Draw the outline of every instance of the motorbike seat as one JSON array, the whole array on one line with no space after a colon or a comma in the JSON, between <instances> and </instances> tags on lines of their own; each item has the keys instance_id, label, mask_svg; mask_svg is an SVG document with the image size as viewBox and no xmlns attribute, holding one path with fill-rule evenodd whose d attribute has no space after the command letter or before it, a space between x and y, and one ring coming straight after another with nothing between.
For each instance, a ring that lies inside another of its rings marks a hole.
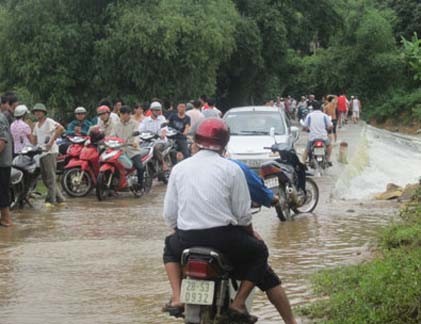
<instances>
[{"instance_id":1,"label":"motorbike seat","mask_svg":"<svg viewBox=\"0 0 421 324\"><path fill-rule=\"evenodd\" d=\"M187 261L190 256L206 257L210 257L216 260L216 261L222 270L229 272L233 271L233 267L231 264L222 253L215 249L210 248L206 247L194 247L186 249L185 249L182 254L182 264L186 264Z\"/></svg>"},{"instance_id":2,"label":"motorbike seat","mask_svg":"<svg viewBox=\"0 0 421 324\"><path fill-rule=\"evenodd\" d=\"M13 167L11 169L11 180L10 180L12 184L16 184L20 182L22 182L21 181L23 177L23 173L22 171L17 169Z\"/></svg>"}]
</instances>

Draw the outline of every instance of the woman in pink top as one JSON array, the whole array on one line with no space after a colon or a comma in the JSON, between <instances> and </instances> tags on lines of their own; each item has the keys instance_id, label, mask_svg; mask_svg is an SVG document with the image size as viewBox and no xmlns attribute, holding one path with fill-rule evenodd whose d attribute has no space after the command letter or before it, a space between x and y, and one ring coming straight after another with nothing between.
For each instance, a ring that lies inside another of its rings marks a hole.
<instances>
[{"instance_id":1,"label":"woman in pink top","mask_svg":"<svg viewBox=\"0 0 421 324\"><path fill-rule=\"evenodd\" d=\"M30 145L30 141L31 129L27 123L25 123L23 119L29 110L25 105L20 105L15 108L14 115L16 119L10 126L11 132L13 138L14 146L14 154L19 153L26 145Z\"/></svg>"}]
</instances>

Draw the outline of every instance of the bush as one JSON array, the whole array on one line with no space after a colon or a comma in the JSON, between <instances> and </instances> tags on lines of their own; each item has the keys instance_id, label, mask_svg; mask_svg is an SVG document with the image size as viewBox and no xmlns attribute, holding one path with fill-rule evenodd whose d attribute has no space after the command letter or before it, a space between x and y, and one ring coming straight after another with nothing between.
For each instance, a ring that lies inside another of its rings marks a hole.
<instances>
[{"instance_id":1,"label":"bush","mask_svg":"<svg viewBox=\"0 0 421 324\"><path fill-rule=\"evenodd\" d=\"M406 117L406 122L414 119L421 120L421 89L416 89L411 92L400 90L396 90L389 96L384 97L371 104L367 109L367 116L370 120L372 118L379 122L384 122L387 118Z\"/></svg>"},{"instance_id":2,"label":"bush","mask_svg":"<svg viewBox=\"0 0 421 324\"><path fill-rule=\"evenodd\" d=\"M304 315L321 320L319 322L330 323L402 323L408 324L421 322L421 206L419 201L421 193L418 189L414 202L401 212L402 222L391 225L383 231L380 237L380 248L381 256L370 262L353 266L324 271L316 275L313 280L316 292L330 297L326 300L320 301L301 310Z\"/></svg>"}]
</instances>

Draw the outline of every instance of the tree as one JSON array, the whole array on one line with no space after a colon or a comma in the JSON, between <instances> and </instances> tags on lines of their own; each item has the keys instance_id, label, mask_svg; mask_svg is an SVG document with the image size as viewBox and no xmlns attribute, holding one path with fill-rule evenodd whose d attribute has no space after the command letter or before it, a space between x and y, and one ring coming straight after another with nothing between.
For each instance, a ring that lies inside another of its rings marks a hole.
<instances>
[{"instance_id":1,"label":"tree","mask_svg":"<svg viewBox=\"0 0 421 324\"><path fill-rule=\"evenodd\" d=\"M96 48L97 85L111 95L121 93L149 98L158 96L162 97L182 99L196 97L203 93L213 94L216 89L216 77L219 66L228 59L235 47L234 34L239 17L232 3L222 0L207 1L203 0L192 1L180 0L163 0L150 2L128 2L109 7L110 23L106 37L98 42Z\"/></svg>"}]
</instances>

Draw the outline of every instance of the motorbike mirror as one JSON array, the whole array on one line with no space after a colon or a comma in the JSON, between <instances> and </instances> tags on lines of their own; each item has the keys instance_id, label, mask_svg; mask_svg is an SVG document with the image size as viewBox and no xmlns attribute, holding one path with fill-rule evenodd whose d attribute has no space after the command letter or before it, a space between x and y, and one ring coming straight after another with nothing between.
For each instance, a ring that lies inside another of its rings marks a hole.
<instances>
[{"instance_id":1,"label":"motorbike mirror","mask_svg":"<svg viewBox=\"0 0 421 324\"><path fill-rule=\"evenodd\" d=\"M132 137L135 137L140 135L140 132L138 131L136 131L132 133Z\"/></svg>"},{"instance_id":2,"label":"motorbike mirror","mask_svg":"<svg viewBox=\"0 0 421 324\"><path fill-rule=\"evenodd\" d=\"M299 137L300 134L299 129L298 127L292 126L291 129L291 135L292 133L294 143L298 141Z\"/></svg>"},{"instance_id":3,"label":"motorbike mirror","mask_svg":"<svg viewBox=\"0 0 421 324\"><path fill-rule=\"evenodd\" d=\"M165 128L164 127L168 126L168 122L164 122L161 124L161 128Z\"/></svg>"},{"instance_id":4,"label":"motorbike mirror","mask_svg":"<svg viewBox=\"0 0 421 324\"><path fill-rule=\"evenodd\" d=\"M50 140L50 138L51 137L47 136L44 141L44 144L48 144Z\"/></svg>"}]
</instances>

